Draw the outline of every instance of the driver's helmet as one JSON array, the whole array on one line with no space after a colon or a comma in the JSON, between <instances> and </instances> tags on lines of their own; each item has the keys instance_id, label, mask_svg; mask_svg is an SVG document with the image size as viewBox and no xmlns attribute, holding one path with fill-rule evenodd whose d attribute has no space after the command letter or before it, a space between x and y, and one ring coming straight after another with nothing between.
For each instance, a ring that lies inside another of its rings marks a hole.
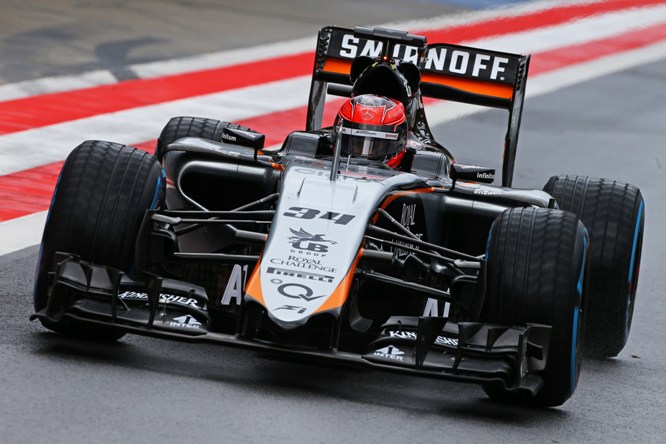
<instances>
[{"instance_id":1,"label":"driver's helmet","mask_svg":"<svg viewBox=\"0 0 666 444\"><path fill-rule=\"evenodd\" d=\"M405 149L407 134L407 124L403 103L383 96L365 94L351 98L343 104L338 113L335 128L339 132L341 153L346 156L364 157L368 159L386 161Z\"/></svg>"}]
</instances>

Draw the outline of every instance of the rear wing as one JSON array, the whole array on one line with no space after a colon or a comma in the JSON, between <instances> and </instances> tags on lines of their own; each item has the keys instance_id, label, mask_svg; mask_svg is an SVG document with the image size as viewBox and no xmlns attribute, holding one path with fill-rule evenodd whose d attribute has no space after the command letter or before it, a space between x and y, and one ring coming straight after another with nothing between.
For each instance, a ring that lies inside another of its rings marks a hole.
<instances>
[{"instance_id":1,"label":"rear wing","mask_svg":"<svg viewBox=\"0 0 666 444\"><path fill-rule=\"evenodd\" d=\"M409 34L405 32L381 28L360 28L351 29L329 26L321 29L318 35L318 41L309 99L306 130L313 130L321 127L325 98L329 84L351 86L350 71L352 61L358 56L387 57L413 63L418 66L421 74L420 92L423 96L509 110L508 124L503 157L502 186L511 186L528 69L530 56L493 51L457 45L439 43L428 45L425 37Z\"/></svg>"}]
</instances>

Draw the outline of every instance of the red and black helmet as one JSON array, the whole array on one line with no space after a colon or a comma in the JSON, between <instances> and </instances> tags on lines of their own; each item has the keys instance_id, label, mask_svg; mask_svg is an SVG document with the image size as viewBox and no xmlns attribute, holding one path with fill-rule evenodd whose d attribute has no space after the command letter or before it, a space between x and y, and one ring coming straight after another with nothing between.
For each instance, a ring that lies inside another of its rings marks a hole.
<instances>
[{"instance_id":1,"label":"red and black helmet","mask_svg":"<svg viewBox=\"0 0 666 444\"><path fill-rule=\"evenodd\" d=\"M405 148L407 135L407 124L403 103L386 97L369 94L364 94L352 98L346 101L339 110L336 123L336 128L341 138L341 148L342 154L368 158L375 160L386 160L400 152Z\"/></svg>"}]
</instances>

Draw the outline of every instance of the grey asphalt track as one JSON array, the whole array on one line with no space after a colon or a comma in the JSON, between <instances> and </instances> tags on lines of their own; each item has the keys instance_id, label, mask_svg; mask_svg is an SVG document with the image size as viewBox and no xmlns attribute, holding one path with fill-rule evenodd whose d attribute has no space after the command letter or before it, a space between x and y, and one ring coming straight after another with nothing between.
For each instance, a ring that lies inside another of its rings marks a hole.
<instances>
[{"instance_id":1,"label":"grey asphalt track","mask_svg":"<svg viewBox=\"0 0 666 444\"><path fill-rule=\"evenodd\" d=\"M245 47L302 37L314 36L323 25L351 26L376 24L408 19L426 18L465 9L447 5L443 2L390 0L337 0L329 2L320 0L173 0L115 0L111 1L51 0L3 0L0 5L0 84L107 68L120 79L134 78L127 65Z\"/></svg>"},{"instance_id":2,"label":"grey asphalt track","mask_svg":"<svg viewBox=\"0 0 666 444\"><path fill-rule=\"evenodd\" d=\"M129 336L116 344L102 345L62 338L27 320L32 308L31 293L37 246L0 257L0 443L187 442L503 442L575 443L579 442L656 443L664 442L666 399L666 341L664 291L666 287L664 233L666 223L665 134L663 123L666 119L665 59L527 100L519 146L515 186L541 188L550 175L563 173L610 177L638 184L645 198L647 219L637 303L630 341L618 358L600 361L584 360L579 388L570 401L558 409L536 410L492 404L476 386L280 360L273 356L206 345L200 346ZM503 115L489 111L434 128L436 134L461 160L483 164L499 157L505 121ZM273 31L276 40L294 36L281 28ZM293 27L319 27L294 20ZM393 18L376 15L375 23Z\"/></svg>"}]
</instances>

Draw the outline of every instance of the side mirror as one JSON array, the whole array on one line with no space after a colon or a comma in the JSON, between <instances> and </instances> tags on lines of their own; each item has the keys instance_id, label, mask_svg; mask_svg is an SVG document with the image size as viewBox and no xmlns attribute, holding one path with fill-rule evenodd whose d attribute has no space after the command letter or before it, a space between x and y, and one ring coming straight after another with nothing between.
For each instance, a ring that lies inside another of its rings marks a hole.
<instances>
[{"instance_id":1,"label":"side mirror","mask_svg":"<svg viewBox=\"0 0 666 444\"><path fill-rule=\"evenodd\" d=\"M224 127L221 136L221 142L254 148L255 150L260 150L263 148L265 140L265 135L249 130L236 128Z\"/></svg>"},{"instance_id":2,"label":"side mirror","mask_svg":"<svg viewBox=\"0 0 666 444\"><path fill-rule=\"evenodd\" d=\"M490 184L494 182L495 176L495 169L474 165L468 165L457 163L452 163L450 170L450 176L453 181L460 180L466 180Z\"/></svg>"}]
</instances>

